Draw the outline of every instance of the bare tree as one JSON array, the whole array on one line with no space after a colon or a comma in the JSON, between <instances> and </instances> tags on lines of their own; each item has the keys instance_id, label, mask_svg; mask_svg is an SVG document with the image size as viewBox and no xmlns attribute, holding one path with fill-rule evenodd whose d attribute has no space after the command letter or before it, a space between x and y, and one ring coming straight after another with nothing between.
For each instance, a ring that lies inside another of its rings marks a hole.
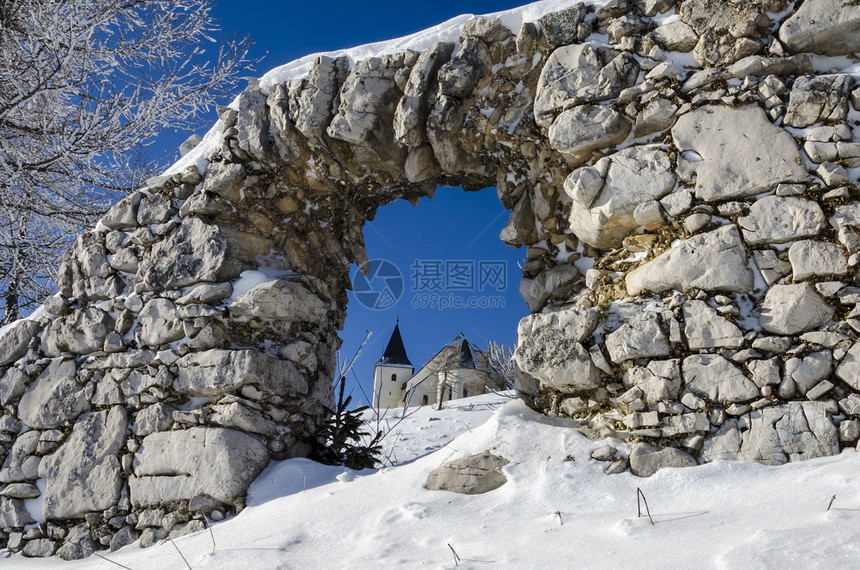
<instances>
[{"instance_id":1,"label":"bare tree","mask_svg":"<svg viewBox=\"0 0 860 570\"><path fill-rule=\"evenodd\" d=\"M142 147L152 142L158 132L168 127L182 131L197 128L213 102L235 88L240 73L251 65L247 56L250 40L218 41L212 37L218 30L212 12L212 0L0 0L0 306L4 310L0 324L15 320L20 312L33 310L51 290L59 257L78 233L91 224L123 193L136 189L159 165L140 159Z\"/></svg>"},{"instance_id":2,"label":"bare tree","mask_svg":"<svg viewBox=\"0 0 860 570\"><path fill-rule=\"evenodd\" d=\"M511 390L515 389L517 376L521 373L517 364L513 357L513 350L507 345L489 340L486 353L489 364L498 374L498 388L505 390Z\"/></svg>"}]
</instances>

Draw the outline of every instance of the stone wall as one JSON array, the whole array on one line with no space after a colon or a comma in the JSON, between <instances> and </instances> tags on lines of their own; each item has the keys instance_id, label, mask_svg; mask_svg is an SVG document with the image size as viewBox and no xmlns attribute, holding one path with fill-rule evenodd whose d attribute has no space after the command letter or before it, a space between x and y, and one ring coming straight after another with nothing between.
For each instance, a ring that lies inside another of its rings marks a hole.
<instances>
[{"instance_id":1,"label":"stone wall","mask_svg":"<svg viewBox=\"0 0 860 570\"><path fill-rule=\"evenodd\" d=\"M579 3L510 31L497 19L472 19L463 26L458 41L354 62L320 56L307 76L281 83L252 83L231 107L220 108L218 143L205 147L206 160L156 180L116 205L93 231L79 237L59 269L58 291L33 318L4 330L0 339L1 529L9 547L33 555L85 556L75 545L116 548L141 537L141 545L203 528L203 515L216 519L240 509L248 486L270 460L306 454L312 433L332 404L334 356L346 309L349 263L367 263L361 229L378 207L396 199L418 200L442 184L473 190L494 185L512 218L500 237L512 247L527 246L521 291L532 314L521 322L517 349L522 397L546 413L576 417L587 432L643 442L631 458L635 472L648 473L643 457L658 455L678 465L733 458L774 463L832 454L859 439L860 351L855 275L860 256L858 90L853 75L829 70L844 61L824 57L860 51L860 7L848 0L808 0L798 7L784 1L614 0L597 9ZM47 524L32 529L27 500L41 500Z\"/></svg>"}]
</instances>

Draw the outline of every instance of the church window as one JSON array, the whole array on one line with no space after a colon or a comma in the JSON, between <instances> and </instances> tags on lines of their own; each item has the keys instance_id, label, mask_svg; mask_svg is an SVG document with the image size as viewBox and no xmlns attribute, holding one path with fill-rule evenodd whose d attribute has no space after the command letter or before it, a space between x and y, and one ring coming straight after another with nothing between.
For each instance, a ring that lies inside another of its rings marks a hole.
<instances>
[{"instance_id":1,"label":"church window","mask_svg":"<svg viewBox=\"0 0 860 570\"><path fill-rule=\"evenodd\" d=\"M427 405L429 400L428 399L428 394L427 396L426 394L422 396L422 405Z\"/></svg>"},{"instance_id":2,"label":"church window","mask_svg":"<svg viewBox=\"0 0 860 570\"><path fill-rule=\"evenodd\" d=\"M396 381L396 374L392 374L391 377L391 381Z\"/></svg>"},{"instance_id":3,"label":"church window","mask_svg":"<svg viewBox=\"0 0 860 570\"><path fill-rule=\"evenodd\" d=\"M463 398L467 397L468 395L467 389L465 386L463 389Z\"/></svg>"}]
</instances>

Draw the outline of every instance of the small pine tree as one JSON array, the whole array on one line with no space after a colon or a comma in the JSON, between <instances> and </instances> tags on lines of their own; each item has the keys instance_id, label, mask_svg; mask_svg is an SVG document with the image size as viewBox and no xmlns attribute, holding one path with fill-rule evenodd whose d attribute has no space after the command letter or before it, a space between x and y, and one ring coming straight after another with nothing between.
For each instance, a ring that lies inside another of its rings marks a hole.
<instances>
[{"instance_id":1,"label":"small pine tree","mask_svg":"<svg viewBox=\"0 0 860 570\"><path fill-rule=\"evenodd\" d=\"M335 411L325 408L330 415L314 433L314 449L309 458L328 465L341 465L357 470L376 467L380 461L382 432L378 431L368 442L362 443L370 434L362 429L364 422L362 415L368 407L364 406L351 410L347 409L351 401L351 396L344 397L345 378L341 377L338 400Z\"/></svg>"}]
</instances>

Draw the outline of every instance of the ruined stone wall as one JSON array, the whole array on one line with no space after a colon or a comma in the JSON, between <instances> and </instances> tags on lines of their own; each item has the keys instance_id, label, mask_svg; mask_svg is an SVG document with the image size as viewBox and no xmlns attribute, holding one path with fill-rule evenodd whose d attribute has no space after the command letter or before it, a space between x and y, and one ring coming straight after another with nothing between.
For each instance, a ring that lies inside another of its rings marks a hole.
<instances>
[{"instance_id":1,"label":"ruined stone wall","mask_svg":"<svg viewBox=\"0 0 860 570\"><path fill-rule=\"evenodd\" d=\"M494 186L512 218L500 237L512 247L527 246L521 290L532 314L519 327L520 391L530 404L548 413L576 417L587 432L644 442L631 457L633 471L646 475L655 462L680 465L719 459L741 459L776 463L831 454L859 439L860 387L856 273L860 250L858 90L839 55L860 50L860 7L847 0L767 1L671 0L612 1L596 10L581 3L510 30L498 19L472 19L462 27L458 41L359 61L321 56L304 78L251 84L233 106L219 109L218 140L204 142L205 159L159 179L117 204L94 230L79 237L59 270L58 291L37 314L0 335L0 483L0 527L9 547L33 555L85 556L76 546L117 548L140 537L142 545L203 528L203 514L215 519L240 509L248 486L270 460L302 455L332 399L334 356L346 309L349 264L367 262L361 230L379 206L400 198L416 201L443 184L473 189ZM32 529L26 500L41 501L48 524Z\"/></svg>"}]
</instances>

